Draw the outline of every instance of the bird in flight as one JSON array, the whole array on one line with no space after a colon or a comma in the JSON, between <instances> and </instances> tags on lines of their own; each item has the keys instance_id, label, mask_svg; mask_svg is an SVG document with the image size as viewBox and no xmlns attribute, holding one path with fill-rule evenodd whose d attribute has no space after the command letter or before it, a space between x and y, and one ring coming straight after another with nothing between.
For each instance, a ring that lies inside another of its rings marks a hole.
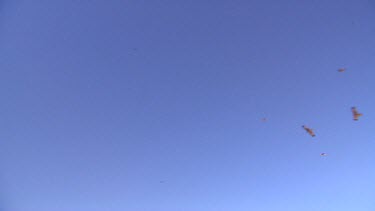
<instances>
[{"instance_id":1,"label":"bird in flight","mask_svg":"<svg viewBox=\"0 0 375 211\"><path fill-rule=\"evenodd\" d=\"M356 108L357 107L352 107L351 109L353 116L353 120L358 121L358 118L364 114L358 112Z\"/></svg>"},{"instance_id":2,"label":"bird in flight","mask_svg":"<svg viewBox=\"0 0 375 211\"><path fill-rule=\"evenodd\" d=\"M319 155L323 156L327 156L327 153L322 153Z\"/></svg>"},{"instance_id":3,"label":"bird in flight","mask_svg":"<svg viewBox=\"0 0 375 211\"><path fill-rule=\"evenodd\" d=\"M338 72L343 72L347 69L345 68L340 68L339 67Z\"/></svg>"},{"instance_id":4,"label":"bird in flight","mask_svg":"<svg viewBox=\"0 0 375 211\"><path fill-rule=\"evenodd\" d=\"M313 137L315 137L315 135L314 131L310 128L309 128L304 125L302 126L306 131L308 133Z\"/></svg>"}]
</instances>

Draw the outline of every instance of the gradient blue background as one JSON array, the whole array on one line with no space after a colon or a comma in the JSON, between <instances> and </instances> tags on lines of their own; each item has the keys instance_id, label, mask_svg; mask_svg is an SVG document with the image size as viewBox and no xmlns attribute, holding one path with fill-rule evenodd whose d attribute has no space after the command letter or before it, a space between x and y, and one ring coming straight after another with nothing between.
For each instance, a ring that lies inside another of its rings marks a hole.
<instances>
[{"instance_id":1,"label":"gradient blue background","mask_svg":"<svg viewBox=\"0 0 375 211\"><path fill-rule=\"evenodd\" d=\"M0 209L10 211L304 211L375 211L375 112L375 2L371 0L321 1L279 0L217 0L213 1L183 0L31 0L3 0L0 5ZM352 121L350 106L355 106L365 115L357 122ZM317 136L313 139L300 127L304 124L314 129ZM341 66L348 69L343 73L336 72ZM328 157L320 157L321 152L329 153ZM266 116L267 122L260 121Z\"/></svg>"}]
</instances>

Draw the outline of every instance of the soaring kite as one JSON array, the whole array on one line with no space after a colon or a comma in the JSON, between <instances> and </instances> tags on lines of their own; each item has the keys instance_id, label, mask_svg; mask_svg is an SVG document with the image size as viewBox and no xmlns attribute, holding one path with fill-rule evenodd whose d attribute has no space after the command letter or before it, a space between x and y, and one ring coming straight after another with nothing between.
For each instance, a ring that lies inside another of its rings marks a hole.
<instances>
[{"instance_id":1,"label":"soaring kite","mask_svg":"<svg viewBox=\"0 0 375 211\"><path fill-rule=\"evenodd\" d=\"M305 126L305 125L301 126L306 130L306 132L310 134L312 137L315 137L315 134L312 129Z\"/></svg>"},{"instance_id":2,"label":"soaring kite","mask_svg":"<svg viewBox=\"0 0 375 211\"><path fill-rule=\"evenodd\" d=\"M357 107L353 107L351 108L353 116L353 120L358 121L358 118L364 114L358 112L356 108Z\"/></svg>"}]
</instances>

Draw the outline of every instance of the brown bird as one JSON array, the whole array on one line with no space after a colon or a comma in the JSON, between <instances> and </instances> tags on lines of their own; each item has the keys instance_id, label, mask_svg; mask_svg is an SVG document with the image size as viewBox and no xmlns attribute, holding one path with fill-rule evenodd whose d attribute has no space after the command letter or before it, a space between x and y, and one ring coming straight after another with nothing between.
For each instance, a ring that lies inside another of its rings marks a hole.
<instances>
[{"instance_id":1,"label":"brown bird","mask_svg":"<svg viewBox=\"0 0 375 211\"><path fill-rule=\"evenodd\" d=\"M338 72L343 72L347 69L345 68L342 68L338 69Z\"/></svg>"},{"instance_id":2,"label":"brown bird","mask_svg":"<svg viewBox=\"0 0 375 211\"><path fill-rule=\"evenodd\" d=\"M315 134L312 129L307 127L304 125L302 126L307 132L308 133L313 137L315 137Z\"/></svg>"},{"instance_id":3,"label":"brown bird","mask_svg":"<svg viewBox=\"0 0 375 211\"><path fill-rule=\"evenodd\" d=\"M358 118L364 114L358 112L356 108L357 107L352 107L351 109L353 116L353 120L358 121Z\"/></svg>"}]
</instances>

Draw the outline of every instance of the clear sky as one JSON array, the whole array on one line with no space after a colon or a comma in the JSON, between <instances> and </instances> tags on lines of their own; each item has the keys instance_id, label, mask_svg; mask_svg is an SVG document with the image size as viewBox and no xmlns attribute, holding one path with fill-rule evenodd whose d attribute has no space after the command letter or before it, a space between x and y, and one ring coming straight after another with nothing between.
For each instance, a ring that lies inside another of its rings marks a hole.
<instances>
[{"instance_id":1,"label":"clear sky","mask_svg":"<svg viewBox=\"0 0 375 211\"><path fill-rule=\"evenodd\" d=\"M278 211L375 211L375 127L375 0L322 1L280 0L104 0L3 0L0 4L0 209L10 211ZM350 109L354 105L365 116L353 122ZM316 137L312 138L302 129L303 124L315 129ZM337 68L348 68L340 74Z\"/></svg>"}]
</instances>

